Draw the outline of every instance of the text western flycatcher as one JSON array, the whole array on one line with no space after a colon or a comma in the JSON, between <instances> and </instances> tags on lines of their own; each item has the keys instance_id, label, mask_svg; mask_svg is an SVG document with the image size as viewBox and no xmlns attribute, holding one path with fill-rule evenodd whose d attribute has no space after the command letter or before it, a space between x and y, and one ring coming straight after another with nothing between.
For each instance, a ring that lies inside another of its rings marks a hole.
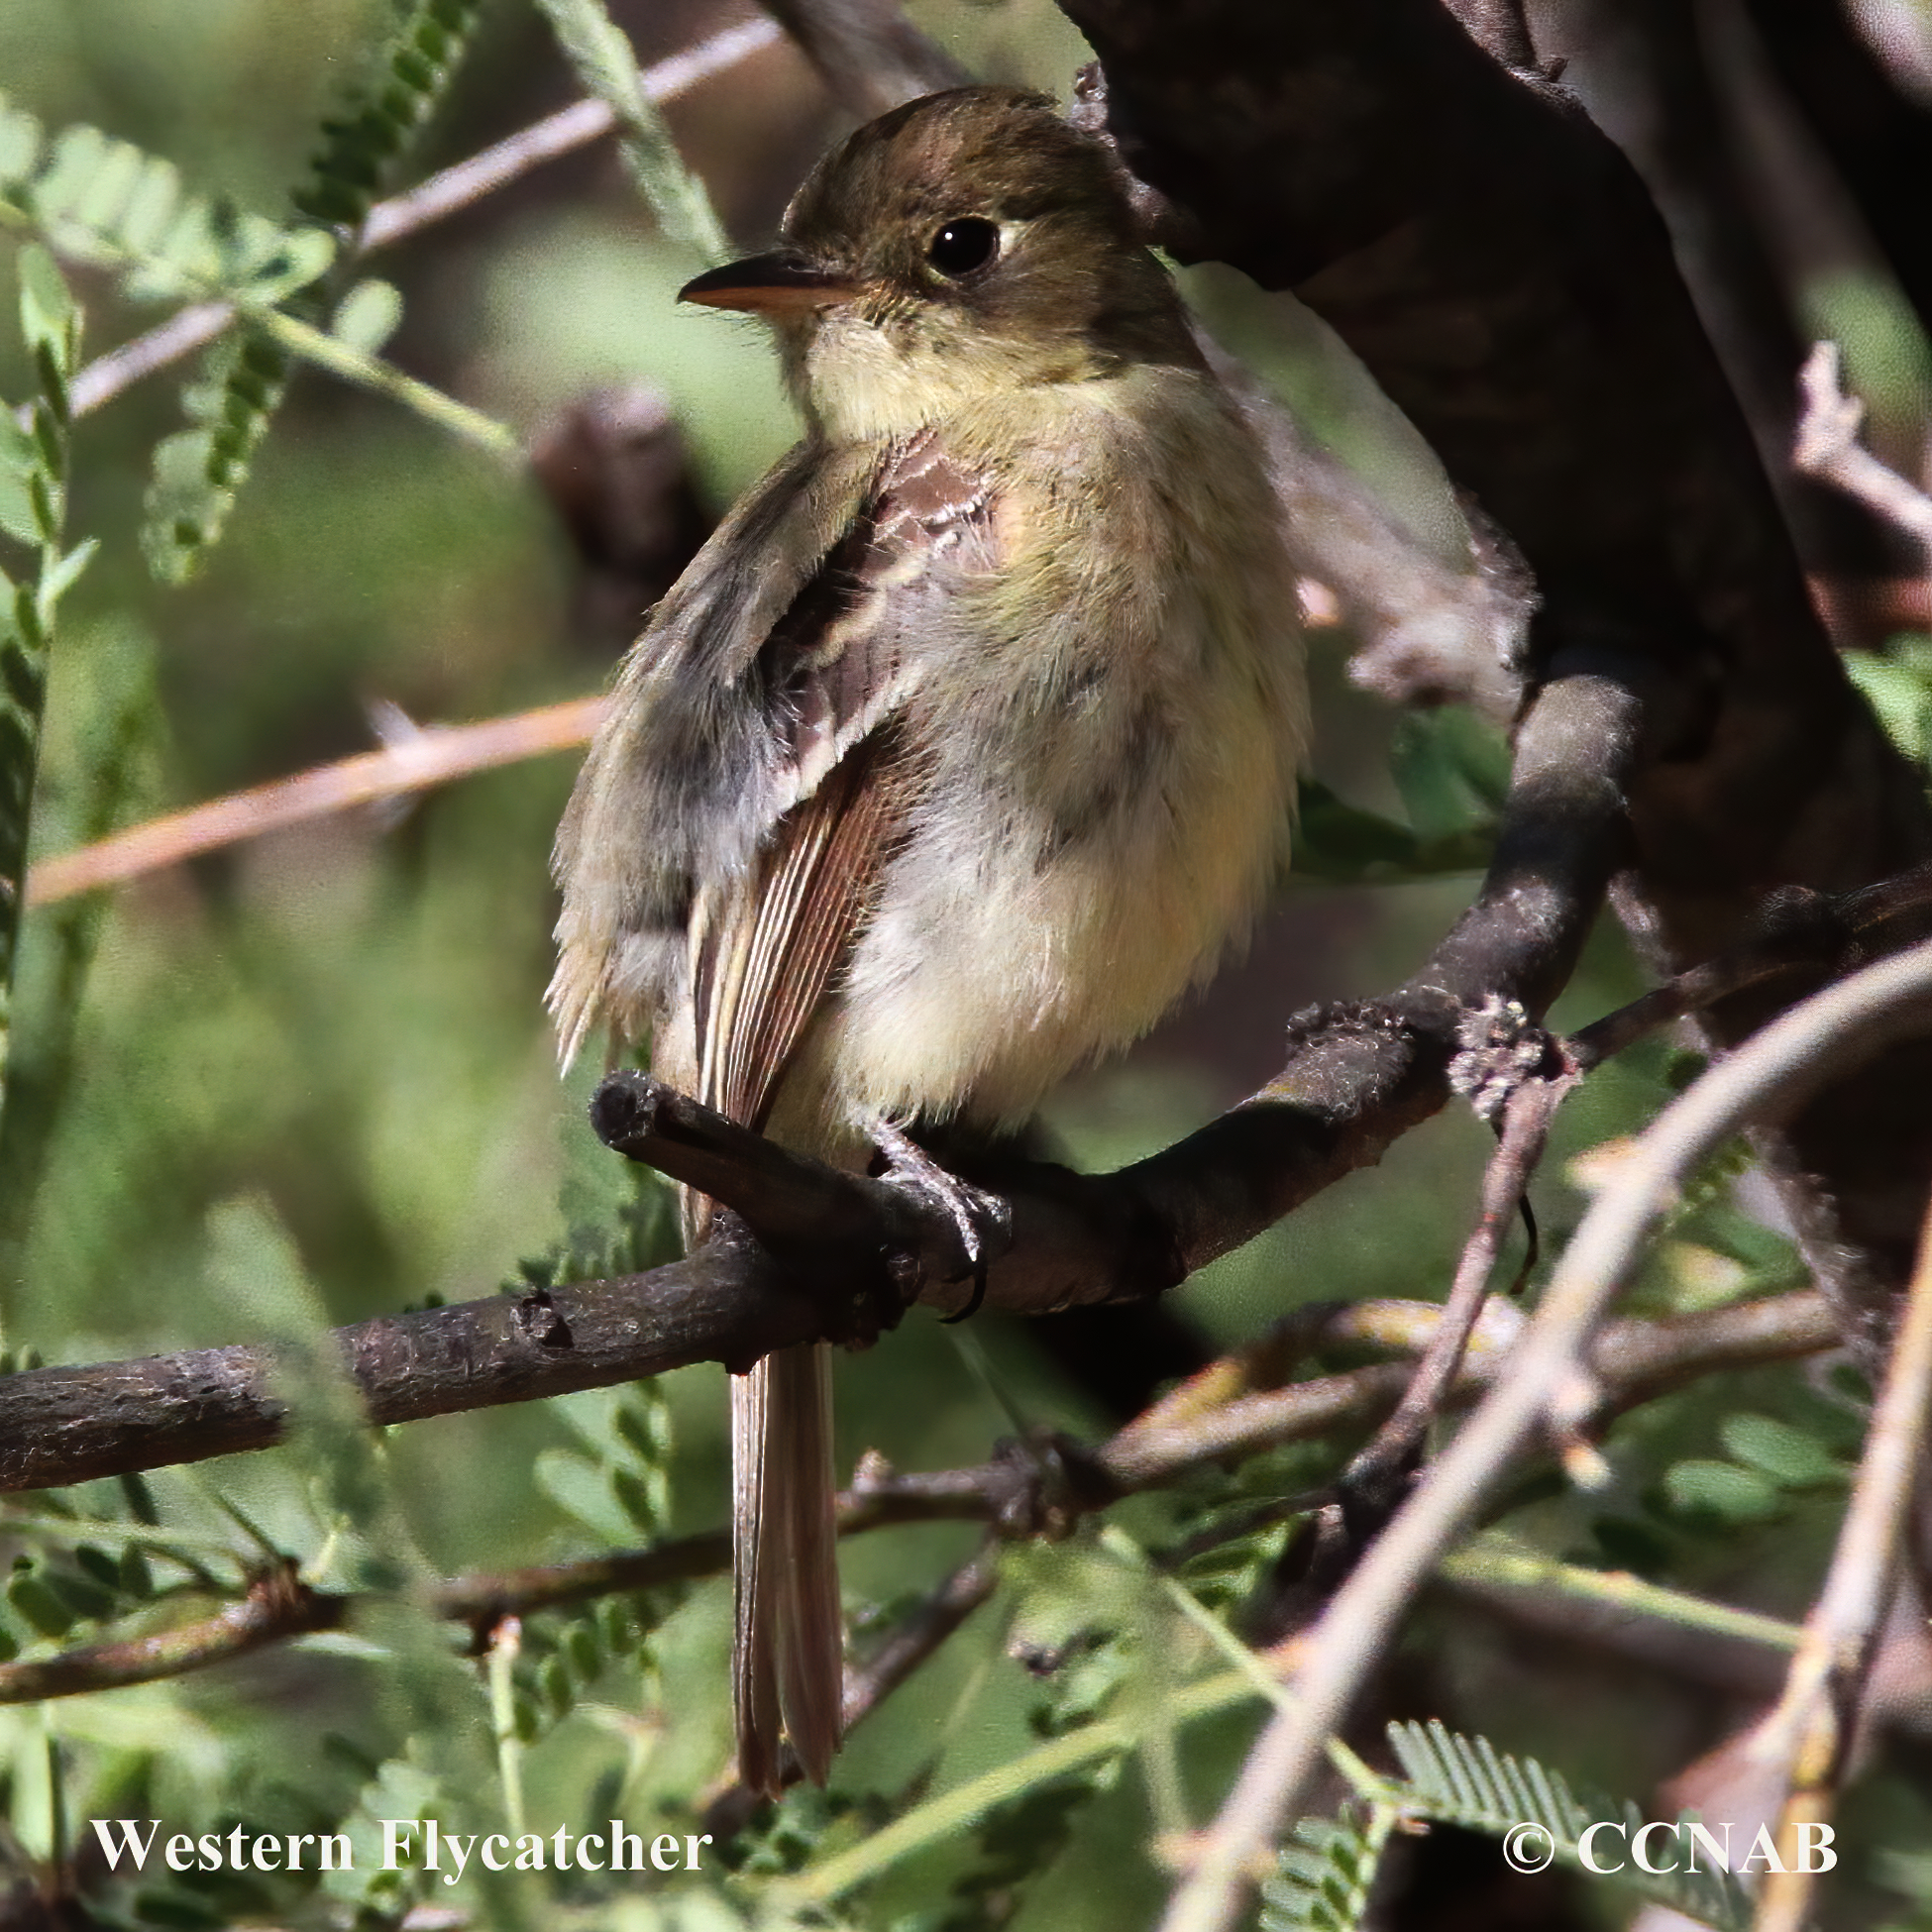
<instances>
[{"instance_id":1,"label":"text western flycatcher","mask_svg":"<svg viewBox=\"0 0 1932 1932\"><path fill-rule=\"evenodd\" d=\"M770 319L806 436L733 510L658 608L624 664L557 838L560 960L549 995L567 1058L598 1020L626 1038L650 1032L657 1075L780 1140L849 1165L908 1157L900 1127L1019 1125L1067 1072L1137 1037L1240 939L1284 863L1308 711L1294 582L1259 442L1202 359L1167 273L1141 245L1112 159L1036 95L976 86L917 100L858 130L821 161L789 207L774 251L697 277L682 298ZM778 1789L781 1728L820 1782L840 1735L841 1628L833 1536L828 1348L782 1350L732 1382L738 1756L748 1785ZM707 1203L692 1201L687 1235L702 1233Z\"/></svg>"}]
</instances>

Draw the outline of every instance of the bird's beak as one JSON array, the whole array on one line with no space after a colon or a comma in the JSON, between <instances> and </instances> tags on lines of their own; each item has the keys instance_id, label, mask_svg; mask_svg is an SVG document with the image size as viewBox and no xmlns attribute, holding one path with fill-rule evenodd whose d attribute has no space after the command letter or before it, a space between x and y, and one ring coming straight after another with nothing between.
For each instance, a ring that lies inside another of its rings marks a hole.
<instances>
[{"instance_id":1,"label":"bird's beak","mask_svg":"<svg viewBox=\"0 0 1932 1932\"><path fill-rule=\"evenodd\" d=\"M775 252L722 266L693 279L680 290L679 299L713 307L775 315L821 309L849 301L858 293L858 285L797 255Z\"/></svg>"}]
</instances>

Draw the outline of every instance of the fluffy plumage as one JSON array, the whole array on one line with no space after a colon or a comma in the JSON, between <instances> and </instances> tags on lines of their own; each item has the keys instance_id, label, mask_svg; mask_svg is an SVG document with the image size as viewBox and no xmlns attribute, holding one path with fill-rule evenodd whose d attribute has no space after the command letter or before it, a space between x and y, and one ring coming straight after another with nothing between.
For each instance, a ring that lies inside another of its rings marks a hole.
<instances>
[{"instance_id":1,"label":"fluffy plumage","mask_svg":"<svg viewBox=\"0 0 1932 1932\"><path fill-rule=\"evenodd\" d=\"M560 961L550 994L567 1053L599 1021L628 1037L650 1032L660 1075L777 1137L852 1164L870 1158L866 1122L1018 1124L1068 1071L1138 1036L1239 941L1283 862L1308 719L1293 579L1256 439L1198 355L1168 277L1140 247L1108 157L1035 96L976 87L915 103L862 129L823 161L789 209L778 251L694 282L691 297L771 314L809 434L735 509L657 611L626 662L558 837ZM821 1778L838 1735L838 1617L829 1511L829 1416L822 1347L773 1359L734 1387L740 1769L754 1787L776 1787L781 1715L808 1771ZM959 276L935 267L934 235L964 218L998 230L992 258Z\"/></svg>"}]
</instances>

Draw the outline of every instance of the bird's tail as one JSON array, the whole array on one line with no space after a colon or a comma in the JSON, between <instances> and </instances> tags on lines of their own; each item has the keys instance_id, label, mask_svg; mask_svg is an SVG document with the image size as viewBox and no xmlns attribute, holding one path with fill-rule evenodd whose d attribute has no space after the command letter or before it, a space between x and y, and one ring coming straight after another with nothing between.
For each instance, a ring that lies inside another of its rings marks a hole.
<instances>
[{"instance_id":1,"label":"bird's tail","mask_svg":"<svg viewBox=\"0 0 1932 1932\"><path fill-rule=\"evenodd\" d=\"M733 1668L739 1776L753 1789L776 1796L781 1788L780 1736L783 1728L807 1775L822 1785L841 1735L842 1644L833 1509L829 1347L817 1343L781 1349L758 1362L748 1375L731 1377L735 1621Z\"/></svg>"}]
</instances>

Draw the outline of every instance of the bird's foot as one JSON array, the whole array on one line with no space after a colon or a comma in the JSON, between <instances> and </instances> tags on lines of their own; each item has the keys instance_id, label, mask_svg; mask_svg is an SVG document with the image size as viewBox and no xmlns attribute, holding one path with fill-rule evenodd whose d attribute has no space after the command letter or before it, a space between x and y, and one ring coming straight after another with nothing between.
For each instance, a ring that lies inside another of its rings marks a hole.
<instances>
[{"instance_id":1,"label":"bird's foot","mask_svg":"<svg viewBox=\"0 0 1932 1932\"><path fill-rule=\"evenodd\" d=\"M867 1131L886 1162L886 1179L940 1209L955 1227L973 1283L971 1298L963 1308L943 1319L949 1323L962 1322L978 1311L986 1292L990 1259L995 1248L1005 1245L1009 1218L1003 1204L953 1175L898 1127L881 1118L867 1124Z\"/></svg>"}]
</instances>

